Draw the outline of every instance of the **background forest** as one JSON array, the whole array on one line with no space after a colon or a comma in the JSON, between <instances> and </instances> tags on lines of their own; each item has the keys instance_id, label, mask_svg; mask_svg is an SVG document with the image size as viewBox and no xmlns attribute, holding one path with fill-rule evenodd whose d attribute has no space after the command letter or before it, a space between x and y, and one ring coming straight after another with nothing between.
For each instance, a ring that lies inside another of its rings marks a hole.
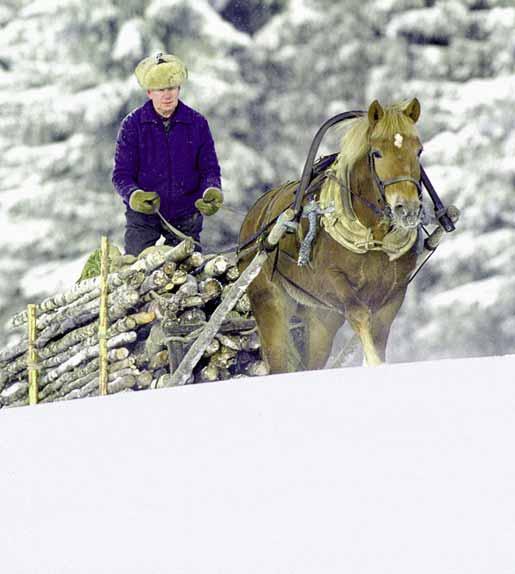
<instances>
[{"instance_id":1,"label":"background forest","mask_svg":"<svg viewBox=\"0 0 515 574\"><path fill-rule=\"evenodd\" d=\"M182 98L208 118L217 146L228 205L243 211L267 188L300 175L313 135L325 119L341 111L366 108L375 97L385 104L417 96L423 106L419 127L425 147L422 162L444 202L457 204L462 213L457 232L445 238L435 256L415 280L392 331L388 358L399 361L515 353L515 8L512 0L151 0L3 0L0 15L0 347L12 337L3 327L7 319L25 306L74 283L88 254L98 246L103 233L121 247L124 222L122 202L112 189L110 178L115 137L122 118L147 98L131 74L138 60L158 49L179 55L190 69L190 81L182 88ZM241 220L230 212L221 212L208 221L202 238L209 252L234 244ZM322 152L336 151L337 133L329 134Z\"/></svg>"}]
</instances>

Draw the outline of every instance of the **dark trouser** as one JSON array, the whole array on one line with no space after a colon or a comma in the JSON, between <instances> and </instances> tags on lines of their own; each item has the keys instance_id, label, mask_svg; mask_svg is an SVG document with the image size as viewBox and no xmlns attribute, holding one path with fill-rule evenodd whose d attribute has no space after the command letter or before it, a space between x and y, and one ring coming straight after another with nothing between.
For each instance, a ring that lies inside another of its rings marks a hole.
<instances>
[{"instance_id":1,"label":"dark trouser","mask_svg":"<svg viewBox=\"0 0 515 574\"><path fill-rule=\"evenodd\" d=\"M164 236L166 245L176 245L183 240L176 236L163 225L158 215L148 215L137 212L127 208L125 213L126 219L126 224L124 240L124 245L126 254L138 255L146 248L155 244L161 236ZM203 217L199 212L195 214L169 222L176 228L192 238L196 241L200 241L200 234L202 230L203 222ZM200 250L200 246L196 246L196 250Z\"/></svg>"}]
</instances>

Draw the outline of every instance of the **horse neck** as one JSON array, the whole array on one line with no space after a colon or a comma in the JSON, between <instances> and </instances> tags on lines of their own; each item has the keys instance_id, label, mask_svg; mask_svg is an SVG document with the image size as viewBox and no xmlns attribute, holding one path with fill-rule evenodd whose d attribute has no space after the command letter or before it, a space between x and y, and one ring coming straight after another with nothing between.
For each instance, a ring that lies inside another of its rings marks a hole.
<instances>
[{"instance_id":1,"label":"horse neck","mask_svg":"<svg viewBox=\"0 0 515 574\"><path fill-rule=\"evenodd\" d=\"M384 208L384 203L376 186L369 168L367 155L358 161L352 170L350 176L351 199L353 208L357 217L362 224L372 229L374 238L378 239L382 239L387 231L384 224L384 220L381 215L369 205L373 205L381 212Z\"/></svg>"}]
</instances>

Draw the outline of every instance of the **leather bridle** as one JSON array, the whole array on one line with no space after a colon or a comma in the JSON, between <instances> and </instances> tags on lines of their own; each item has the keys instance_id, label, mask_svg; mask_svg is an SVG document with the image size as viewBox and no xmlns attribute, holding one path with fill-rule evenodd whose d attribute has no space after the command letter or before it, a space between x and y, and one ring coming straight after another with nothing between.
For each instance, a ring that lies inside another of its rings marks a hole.
<instances>
[{"instance_id":1,"label":"leather bridle","mask_svg":"<svg viewBox=\"0 0 515 574\"><path fill-rule=\"evenodd\" d=\"M383 209L375 207L374 211L384 217L391 218L392 216L392 209L388 204L386 198L386 189L388 186L402 182L408 182L414 184L417 190L419 201L422 199L422 184L420 179L418 180L411 176L407 175L402 175L383 180L378 175L376 170L374 153L371 149L367 154L369 170L372 176L373 181L379 193L384 205ZM359 197L363 202L363 198L353 193L354 197ZM366 202L369 207L371 207L370 203Z\"/></svg>"}]
</instances>

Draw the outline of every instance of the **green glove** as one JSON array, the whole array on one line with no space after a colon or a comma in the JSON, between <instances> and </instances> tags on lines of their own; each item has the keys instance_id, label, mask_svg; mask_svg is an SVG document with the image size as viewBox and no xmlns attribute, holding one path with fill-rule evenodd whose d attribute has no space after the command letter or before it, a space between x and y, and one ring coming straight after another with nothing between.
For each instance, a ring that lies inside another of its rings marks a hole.
<instances>
[{"instance_id":1,"label":"green glove","mask_svg":"<svg viewBox=\"0 0 515 574\"><path fill-rule=\"evenodd\" d=\"M212 215L218 211L223 204L224 199L221 189L214 187L210 187L205 190L203 194L202 199L198 199L195 203L195 205L200 212L204 215L208 216Z\"/></svg>"},{"instance_id":2,"label":"green glove","mask_svg":"<svg viewBox=\"0 0 515 574\"><path fill-rule=\"evenodd\" d=\"M130 195L129 202L130 208L135 211L146 214L152 214L158 212L160 205L160 196L155 192L146 192L142 190L136 190Z\"/></svg>"}]
</instances>

